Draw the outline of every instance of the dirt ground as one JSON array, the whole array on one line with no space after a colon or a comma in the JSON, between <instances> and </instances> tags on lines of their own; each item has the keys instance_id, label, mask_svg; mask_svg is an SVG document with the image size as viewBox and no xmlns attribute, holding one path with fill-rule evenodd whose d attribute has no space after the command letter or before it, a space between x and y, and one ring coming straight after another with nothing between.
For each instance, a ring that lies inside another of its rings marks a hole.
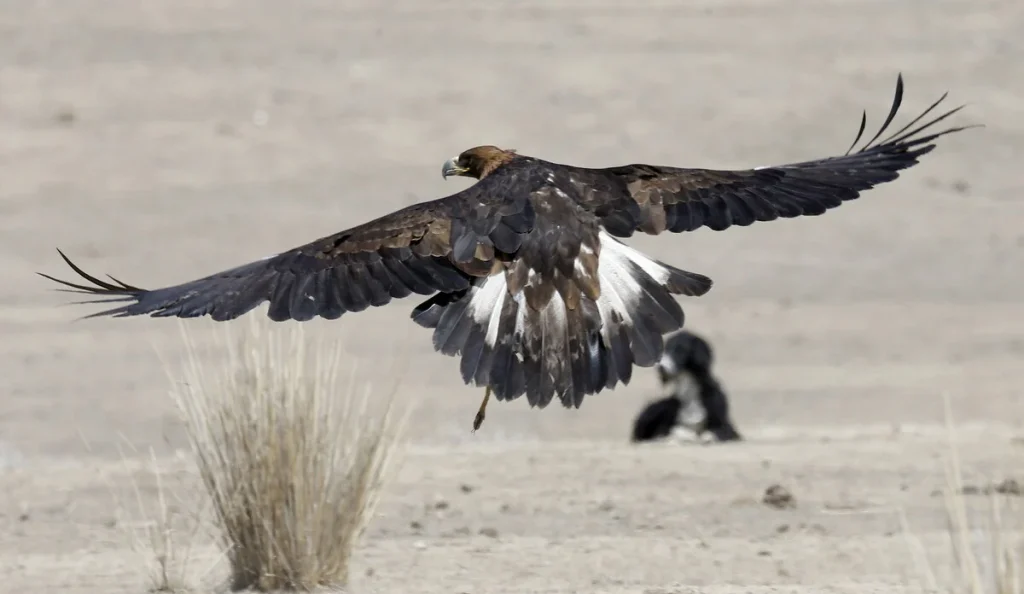
<instances>
[{"instance_id":1,"label":"dirt ground","mask_svg":"<svg viewBox=\"0 0 1024 594\"><path fill-rule=\"evenodd\" d=\"M410 425L410 448L355 561L354 592L410 593L908 592L926 587L921 557L931 561L940 582L952 569L942 496L948 435L943 424L943 393L951 398L967 480L976 486L1022 476L1024 313L1024 3L1013 0L729 0L606 2L547 0L340 2L67 0L6 2L0 18L0 494L0 592L139 593L146 586L116 518L111 492L141 480L144 501L156 492L140 453L124 464L118 448L152 449L169 474L190 480L177 451L185 447L158 352L172 360L182 352L177 323L150 319L74 321L91 308L74 305L33 272L66 273L55 246L90 268L146 287L182 281L276 252L408 204L454 192L467 184L438 175L443 160L472 145L493 143L557 161L599 166L637 162L729 168L782 163L846 151L866 107L870 134L888 111L897 72L906 77L903 123L949 89L951 104L969 103L955 121L988 126L952 136L900 179L820 217L629 241L668 263L709 275L717 282L708 296L684 301L689 327L711 339L745 444L707 446L667 442L639 448L625 443L631 419L656 392L654 372L640 373L629 387L593 397L579 410L530 410L524 401L494 405L481 432L468 431L481 394L459 381L457 360L433 354L428 333L408 320L412 299L309 328L341 337L362 372L387 384L394 359L404 368L403 390L419 401ZM794 493L796 508L777 509L761 504L763 490L777 482ZM985 526L985 497L975 497L977 521Z\"/></svg>"}]
</instances>

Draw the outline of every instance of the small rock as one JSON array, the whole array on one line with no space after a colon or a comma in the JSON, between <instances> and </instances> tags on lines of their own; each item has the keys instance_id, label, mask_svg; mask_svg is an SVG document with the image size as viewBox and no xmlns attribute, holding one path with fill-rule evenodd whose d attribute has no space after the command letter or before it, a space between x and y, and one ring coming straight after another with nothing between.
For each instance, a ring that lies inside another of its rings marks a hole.
<instances>
[{"instance_id":1,"label":"small rock","mask_svg":"<svg viewBox=\"0 0 1024 594\"><path fill-rule=\"evenodd\" d=\"M776 527L776 533L781 534L783 534L789 532L790 528L791 527L787 524L782 524Z\"/></svg>"},{"instance_id":2,"label":"small rock","mask_svg":"<svg viewBox=\"0 0 1024 594\"><path fill-rule=\"evenodd\" d=\"M470 485L466 484L461 484L460 487L461 492L468 494L473 492L474 491L474 487Z\"/></svg>"},{"instance_id":3,"label":"small rock","mask_svg":"<svg viewBox=\"0 0 1024 594\"><path fill-rule=\"evenodd\" d=\"M817 523L814 523L806 526L806 530L811 533L820 535L824 535L828 534L828 530L822 525Z\"/></svg>"},{"instance_id":4,"label":"small rock","mask_svg":"<svg viewBox=\"0 0 1024 594\"><path fill-rule=\"evenodd\" d=\"M994 486L994 491L999 494L1007 495L1020 496L1024 494L1024 490L1018 481L1014 479L1005 479L1005 480Z\"/></svg>"},{"instance_id":5,"label":"small rock","mask_svg":"<svg viewBox=\"0 0 1024 594\"><path fill-rule=\"evenodd\" d=\"M498 538L499 534L495 528L488 527L484 527L479 530L479 534L491 538Z\"/></svg>"},{"instance_id":6,"label":"small rock","mask_svg":"<svg viewBox=\"0 0 1024 594\"><path fill-rule=\"evenodd\" d=\"M449 502L443 499L441 499L436 501L433 505L435 510L447 510L450 506Z\"/></svg>"},{"instance_id":7,"label":"small rock","mask_svg":"<svg viewBox=\"0 0 1024 594\"><path fill-rule=\"evenodd\" d=\"M77 118L75 112L70 108L65 108L58 111L54 116L54 120L59 124L65 126L70 126L74 124Z\"/></svg>"},{"instance_id":8,"label":"small rock","mask_svg":"<svg viewBox=\"0 0 1024 594\"><path fill-rule=\"evenodd\" d=\"M420 531L423 527L421 523L422 522L417 521L413 520L415 521L411 521L409 525L412 530Z\"/></svg>"},{"instance_id":9,"label":"small rock","mask_svg":"<svg viewBox=\"0 0 1024 594\"><path fill-rule=\"evenodd\" d=\"M599 504L598 509L599 511L603 511L605 512L613 510L615 507L613 503L608 500L606 500Z\"/></svg>"},{"instance_id":10,"label":"small rock","mask_svg":"<svg viewBox=\"0 0 1024 594\"><path fill-rule=\"evenodd\" d=\"M780 485L776 484L767 488L762 499L763 504L780 509L790 508L795 507L795 500L792 494L786 489Z\"/></svg>"},{"instance_id":11,"label":"small rock","mask_svg":"<svg viewBox=\"0 0 1024 594\"><path fill-rule=\"evenodd\" d=\"M373 577L375 574L375 570L372 568L367 568L365 572L366 577Z\"/></svg>"}]
</instances>

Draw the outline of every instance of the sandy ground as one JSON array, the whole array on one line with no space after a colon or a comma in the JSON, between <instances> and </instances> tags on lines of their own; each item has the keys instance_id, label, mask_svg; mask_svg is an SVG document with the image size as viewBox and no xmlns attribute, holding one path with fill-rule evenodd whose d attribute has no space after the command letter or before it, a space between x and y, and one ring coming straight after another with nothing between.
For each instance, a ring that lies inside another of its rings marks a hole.
<instances>
[{"instance_id":1,"label":"sandy ground","mask_svg":"<svg viewBox=\"0 0 1024 594\"><path fill-rule=\"evenodd\" d=\"M0 453L0 592L140 592L146 585L115 517L111 492L141 480L143 499L154 497L152 477L117 452L126 443L154 451L169 473L191 477L173 453L184 446L157 351L174 360L182 348L176 323L149 319L73 321L89 308L61 306L68 300L33 272L64 273L55 245L91 269L146 286L180 281L285 249L418 200L436 197L466 186L438 176L441 161L469 146L491 142L557 161L597 166L637 162L734 168L784 162L845 151L865 107L871 128L885 116L898 70L906 75L905 120L949 89L952 102L971 104L957 121L988 125L950 138L904 177L822 217L631 241L658 257L716 279L711 294L684 302L690 327L712 339L745 444L707 447L673 442L634 448L625 443L631 418L655 392L654 373L640 374L628 388L589 399L580 410L530 410L523 401L494 406L481 433L468 432L480 393L460 384L457 361L432 354L428 333L407 320L412 301L309 327L343 337L353 361L370 377L383 377L396 357L406 371L404 387L421 401L410 424L410 451L355 562L355 592L903 592L923 588L918 546L943 577L951 571L941 489L947 444L941 394L948 393L961 428L956 439L972 485L1020 475L1024 368L1024 177L1024 4L1013 0L717 0L584 3L569 0L316 2L71 0L60 2L6 2L0 23ZM779 511L759 503L764 489L777 481L793 491L798 507ZM901 528L902 509L915 538Z\"/></svg>"}]
</instances>

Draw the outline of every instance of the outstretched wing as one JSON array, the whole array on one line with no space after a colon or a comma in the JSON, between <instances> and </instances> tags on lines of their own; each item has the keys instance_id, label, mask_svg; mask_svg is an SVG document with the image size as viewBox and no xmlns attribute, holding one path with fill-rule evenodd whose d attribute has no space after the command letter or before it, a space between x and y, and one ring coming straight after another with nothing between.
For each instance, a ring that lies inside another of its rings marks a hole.
<instances>
[{"instance_id":1,"label":"outstretched wing","mask_svg":"<svg viewBox=\"0 0 1024 594\"><path fill-rule=\"evenodd\" d=\"M197 317L207 315L219 321L236 318L269 300L268 316L276 322L291 319L303 321L318 316L332 320L347 312L356 312L416 293L423 295L467 290L472 278L493 274L496 258L515 253L534 224L534 213L524 191L521 196L507 182L500 193L493 191L493 184L485 180L461 192L439 200L416 204L356 227L273 256L178 285L151 290L139 288L112 278L110 283L84 272L61 252L66 263L90 284L76 284L39 273L78 292L98 295L102 298L84 303L127 303L86 317L151 315L155 317Z\"/></svg>"},{"instance_id":2,"label":"outstretched wing","mask_svg":"<svg viewBox=\"0 0 1024 594\"><path fill-rule=\"evenodd\" d=\"M850 154L863 135L866 123L865 111L856 139L844 155L785 165L734 171L667 167L637 164L594 170L580 170L576 177L584 205L600 216L609 233L629 237L636 229L651 234L691 231L706 226L714 230L722 230L734 225L745 226L755 222L809 215L819 215L879 184L897 179L900 171L916 164L919 157L933 150L935 139L973 126L964 126L933 132L931 128L964 107L953 108L911 130L946 98L946 93L914 120L886 139L874 144L891 123L902 102L903 82L899 75L891 111L877 134L857 152Z\"/></svg>"}]
</instances>

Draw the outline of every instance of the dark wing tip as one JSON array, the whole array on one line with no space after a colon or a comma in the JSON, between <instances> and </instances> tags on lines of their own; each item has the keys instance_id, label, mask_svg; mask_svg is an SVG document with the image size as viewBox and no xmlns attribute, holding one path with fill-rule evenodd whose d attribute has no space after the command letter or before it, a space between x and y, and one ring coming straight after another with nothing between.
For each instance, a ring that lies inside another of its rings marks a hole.
<instances>
[{"instance_id":1,"label":"dark wing tip","mask_svg":"<svg viewBox=\"0 0 1024 594\"><path fill-rule=\"evenodd\" d=\"M69 267L82 278L88 281L91 285L80 284L60 279L45 273L37 272L39 276L73 289L73 292L66 289L57 289L70 292L116 296L135 296L146 291L142 289L125 283L111 276L109 277L115 284L101 280L86 272L77 265L61 250L57 247L57 252Z\"/></svg>"},{"instance_id":2,"label":"dark wing tip","mask_svg":"<svg viewBox=\"0 0 1024 594\"><path fill-rule=\"evenodd\" d=\"M102 317L122 317L146 314L158 315L156 312L162 313L175 303L167 300L166 296L154 303L142 303L153 295L152 291L136 287L111 276L107 275L113 282L108 282L87 273L58 248L57 251L68 266L83 279L88 282L84 283L73 282L39 272L35 274L62 285L57 291L95 296L97 299L75 301L71 304L108 304L129 302L128 304L104 310L78 318L79 320Z\"/></svg>"},{"instance_id":3,"label":"dark wing tip","mask_svg":"<svg viewBox=\"0 0 1024 594\"><path fill-rule=\"evenodd\" d=\"M902 73L897 76L896 90L890 112L874 136L856 152L860 153L890 150L897 147L909 149L913 148L917 151L927 151L934 145L928 144L942 136L984 125L976 124L953 127L937 132L930 132L922 136L918 135L962 110L966 105L961 105L948 110L918 125L926 117L948 97L949 91L945 92L926 109L901 128L883 140L878 140L894 119L902 103L904 88ZM860 138L859 134L853 144L856 145ZM865 120L862 115L862 130Z\"/></svg>"},{"instance_id":4,"label":"dark wing tip","mask_svg":"<svg viewBox=\"0 0 1024 594\"><path fill-rule=\"evenodd\" d=\"M112 284L94 277L80 268L61 250L57 247L57 252L73 271L92 285L80 284L58 278L42 272L36 272L37 275L68 288L58 288L57 291L79 294L100 295L101 299L73 302L67 305L73 305L91 303L106 303L128 301L138 298L145 290L137 288L110 277L116 284ZM77 318L78 321L113 314L119 312L121 308L94 313Z\"/></svg>"},{"instance_id":5,"label":"dark wing tip","mask_svg":"<svg viewBox=\"0 0 1024 594\"><path fill-rule=\"evenodd\" d=\"M858 132L850 146L844 154L848 156L855 147L862 137L864 132L866 128L866 109L862 111L862 118L860 123Z\"/></svg>"}]
</instances>

